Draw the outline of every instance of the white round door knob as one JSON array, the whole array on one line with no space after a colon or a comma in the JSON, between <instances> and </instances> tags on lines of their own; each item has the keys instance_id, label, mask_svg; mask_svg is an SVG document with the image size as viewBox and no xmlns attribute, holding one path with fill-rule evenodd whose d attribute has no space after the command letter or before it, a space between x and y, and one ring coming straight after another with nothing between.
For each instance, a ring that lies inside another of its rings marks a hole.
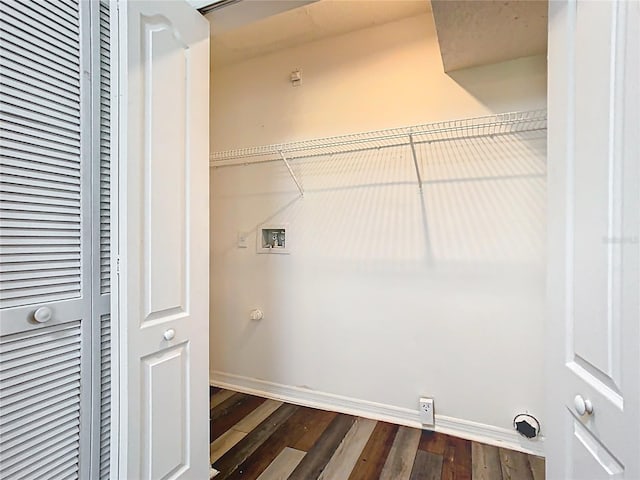
<instances>
[{"instance_id":1,"label":"white round door knob","mask_svg":"<svg viewBox=\"0 0 640 480\"><path fill-rule=\"evenodd\" d=\"M41 323L45 323L51 320L53 315L53 313L51 309L47 307L40 307L34 312L33 317L36 322Z\"/></svg>"},{"instance_id":2,"label":"white round door knob","mask_svg":"<svg viewBox=\"0 0 640 480\"><path fill-rule=\"evenodd\" d=\"M593 405L589 399L584 399L581 395L577 394L574 399L574 407L577 413L581 416L586 414L591 415L593 412Z\"/></svg>"},{"instance_id":3,"label":"white round door knob","mask_svg":"<svg viewBox=\"0 0 640 480\"><path fill-rule=\"evenodd\" d=\"M168 341L172 340L175 336L175 330L173 329L169 329L165 331L163 335L163 338Z\"/></svg>"},{"instance_id":4,"label":"white round door knob","mask_svg":"<svg viewBox=\"0 0 640 480\"><path fill-rule=\"evenodd\" d=\"M250 312L250 319L255 321L260 320L262 320L264 316L263 312L259 309L255 309Z\"/></svg>"}]
</instances>

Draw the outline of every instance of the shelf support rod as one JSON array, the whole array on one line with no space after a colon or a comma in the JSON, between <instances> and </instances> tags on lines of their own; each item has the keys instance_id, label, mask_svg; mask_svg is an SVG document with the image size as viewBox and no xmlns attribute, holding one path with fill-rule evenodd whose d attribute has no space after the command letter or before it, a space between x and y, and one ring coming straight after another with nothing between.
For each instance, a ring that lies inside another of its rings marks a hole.
<instances>
[{"instance_id":1,"label":"shelf support rod","mask_svg":"<svg viewBox=\"0 0 640 480\"><path fill-rule=\"evenodd\" d=\"M421 176L417 159L413 137L413 134L409 134L409 141L412 153L413 160L416 174L420 191L421 193L423 190L423 186Z\"/></svg>"},{"instance_id":2,"label":"shelf support rod","mask_svg":"<svg viewBox=\"0 0 640 480\"><path fill-rule=\"evenodd\" d=\"M286 166L302 197L304 197L304 191L297 179L289 162L285 156L282 150L278 150L278 152L283 161Z\"/></svg>"}]
</instances>

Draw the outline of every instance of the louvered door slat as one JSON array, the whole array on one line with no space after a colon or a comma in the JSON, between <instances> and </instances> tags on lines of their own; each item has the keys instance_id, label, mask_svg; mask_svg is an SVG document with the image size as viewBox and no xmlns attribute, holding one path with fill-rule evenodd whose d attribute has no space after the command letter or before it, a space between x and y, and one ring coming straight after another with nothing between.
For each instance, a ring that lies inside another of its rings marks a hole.
<instances>
[{"instance_id":1,"label":"louvered door slat","mask_svg":"<svg viewBox=\"0 0 640 480\"><path fill-rule=\"evenodd\" d=\"M79 432L79 427L69 427L76 422L76 418L72 420L56 427L47 429L38 436L31 434L24 433L19 442L14 442L14 446L3 445L3 453L6 459L4 464L6 469L16 464L25 460L24 450L31 450L35 451L46 445L53 445L61 434L70 430L75 432Z\"/></svg>"},{"instance_id":2,"label":"louvered door slat","mask_svg":"<svg viewBox=\"0 0 640 480\"><path fill-rule=\"evenodd\" d=\"M49 262L64 261L80 261L80 250L72 251L65 248L60 252L52 251L39 251L41 252L30 251L23 253L15 251L10 254L4 251L0 256L2 262L3 268L8 267L15 269L25 269L39 268L32 266L37 264L42 269L46 269Z\"/></svg>"},{"instance_id":3,"label":"louvered door slat","mask_svg":"<svg viewBox=\"0 0 640 480\"><path fill-rule=\"evenodd\" d=\"M73 452L72 451L64 455L58 455L57 461L49 463L40 470L24 476L22 480L40 480L43 478L47 478L64 480L77 478L78 474L78 464ZM61 475L67 475L62 478Z\"/></svg>"},{"instance_id":4,"label":"louvered door slat","mask_svg":"<svg viewBox=\"0 0 640 480\"><path fill-rule=\"evenodd\" d=\"M13 282L51 278L55 277L60 278L74 276L75 265L71 264L66 268L48 268L44 271L40 270L32 270L8 272L0 271L0 282Z\"/></svg>"},{"instance_id":5,"label":"louvered door slat","mask_svg":"<svg viewBox=\"0 0 640 480\"><path fill-rule=\"evenodd\" d=\"M77 458L78 441L80 378L80 358L81 338L79 321L65 325L50 327L35 331L0 337L0 398L2 402L0 412L0 428L3 433L0 442L2 457L0 464L0 477L5 478L23 478L38 461L33 460L49 452L54 456L64 444L74 450ZM57 421L62 411L64 422Z\"/></svg>"},{"instance_id":6,"label":"louvered door slat","mask_svg":"<svg viewBox=\"0 0 640 480\"><path fill-rule=\"evenodd\" d=\"M23 348L37 342L47 343L53 339L64 338L69 336L78 335L79 322L72 322L53 326L49 326L44 329L14 334L9 336L5 336L0 354L14 350ZM2 384L2 377L0 377L0 387Z\"/></svg>"},{"instance_id":7,"label":"louvered door slat","mask_svg":"<svg viewBox=\"0 0 640 480\"><path fill-rule=\"evenodd\" d=\"M5 378L10 379L16 377L20 378L24 375L28 375L32 373L37 373L40 368L44 368L59 362L63 362L69 360L75 360L80 358L80 348L76 349L70 349L55 357L44 356L40 362L36 363L26 360L24 365L8 370L4 373Z\"/></svg>"},{"instance_id":8,"label":"louvered door slat","mask_svg":"<svg viewBox=\"0 0 640 480\"><path fill-rule=\"evenodd\" d=\"M78 450L79 438L79 427L72 427L59 434L63 441L51 440L46 443L41 444L35 449L31 451L23 453L18 460L9 467L5 469L0 469L0 475L4 479L21 479L28 475L38 471L48 464L48 457L57 457L64 456ZM15 459L7 459L11 461Z\"/></svg>"},{"instance_id":9,"label":"louvered door slat","mask_svg":"<svg viewBox=\"0 0 640 480\"><path fill-rule=\"evenodd\" d=\"M58 39L41 31L36 34L30 33L24 30L20 25L4 22L0 31L6 38L10 38L12 43L19 42L28 46L29 50L34 50L56 58L62 66L75 70L79 69L79 60L68 52L68 46L59 41Z\"/></svg>"},{"instance_id":10,"label":"louvered door slat","mask_svg":"<svg viewBox=\"0 0 640 480\"><path fill-rule=\"evenodd\" d=\"M77 67L57 55L45 52L19 39L7 35L0 42L0 48L10 50L13 57L27 57L29 62L37 63L42 68L47 68L51 73L59 79L63 79L73 74L74 71L77 71Z\"/></svg>"},{"instance_id":11,"label":"louvered door slat","mask_svg":"<svg viewBox=\"0 0 640 480\"><path fill-rule=\"evenodd\" d=\"M78 372L73 372L56 379L45 379L46 383L39 382L35 384L31 384L30 388L24 389L20 391L14 391L10 400L5 400L6 413L10 413L12 411L10 407L13 405L17 405L24 401L29 401L29 398L51 391L60 389L64 389L71 386L74 381L74 375Z\"/></svg>"},{"instance_id":12,"label":"louvered door slat","mask_svg":"<svg viewBox=\"0 0 640 480\"><path fill-rule=\"evenodd\" d=\"M111 416L111 364L110 360L111 356L110 315L103 315L100 319L101 340L100 345L100 425L99 429L100 437L99 460L100 464L99 475L101 479L108 479L109 475L110 448Z\"/></svg>"},{"instance_id":13,"label":"louvered door slat","mask_svg":"<svg viewBox=\"0 0 640 480\"><path fill-rule=\"evenodd\" d=\"M77 7L74 1L57 0L55 3L47 0L17 0L22 3L29 3L33 6L38 5L40 12L50 10L55 13L57 18L64 21L67 26L72 27L77 26L78 18L68 13Z\"/></svg>"},{"instance_id":14,"label":"louvered door slat","mask_svg":"<svg viewBox=\"0 0 640 480\"><path fill-rule=\"evenodd\" d=\"M29 423L43 423L49 420L55 412L68 408L72 408L79 412L79 398L77 394L73 394L66 398L61 398L49 402L40 408L31 408L28 414ZM8 436L15 431L19 432L21 428L23 428L24 421L23 417L17 416L13 418L13 420L2 427L3 433L7 432Z\"/></svg>"},{"instance_id":15,"label":"louvered door slat","mask_svg":"<svg viewBox=\"0 0 640 480\"><path fill-rule=\"evenodd\" d=\"M57 364L52 367L38 371L37 376L33 376L27 380L20 378L18 382L11 383L7 382L3 389L3 394L8 397L13 395L17 398L22 395L28 395L31 390L35 390L39 388L47 388L67 383L69 377L80 373L80 369L75 367L71 361L65 363Z\"/></svg>"},{"instance_id":16,"label":"louvered door slat","mask_svg":"<svg viewBox=\"0 0 640 480\"><path fill-rule=\"evenodd\" d=\"M50 142L47 144L43 144L43 146L52 148L56 150L62 149L67 152L78 153L80 149L80 139L70 134L65 135L66 132L62 132L50 133L27 120L14 116L7 116L2 118L3 124L8 124L7 129L9 131L3 133L2 137L8 136L8 138L12 138L20 142L24 141L23 135L29 139L39 139L43 142ZM53 102L49 105L56 107ZM73 110L66 110L71 112Z\"/></svg>"},{"instance_id":17,"label":"louvered door slat","mask_svg":"<svg viewBox=\"0 0 640 480\"><path fill-rule=\"evenodd\" d=\"M19 210L22 203L28 206L36 205L51 206L51 211L56 212L65 213L77 216L81 214L78 211L78 199L63 197L51 197L45 194L48 192L39 192L30 195L28 190L25 191L4 191L0 193L0 202L2 202L2 208L14 210ZM8 184L6 188L16 189L14 185Z\"/></svg>"},{"instance_id":18,"label":"louvered door slat","mask_svg":"<svg viewBox=\"0 0 640 480\"><path fill-rule=\"evenodd\" d=\"M41 340L34 337L33 342L29 342L22 346L18 347L14 345L7 345L6 350L3 345L2 353L0 355L0 360L3 364L3 380L11 377L10 370L15 367L23 367L38 360L31 356L41 352L46 358L46 351L50 355L57 349L70 346L80 349L79 340L77 333L73 331L68 331L66 335L57 335L54 343L45 337Z\"/></svg>"},{"instance_id":19,"label":"louvered door slat","mask_svg":"<svg viewBox=\"0 0 640 480\"><path fill-rule=\"evenodd\" d=\"M74 119L74 104L77 104L77 99L60 96L48 89L43 89L35 87L27 83L19 83L9 77L3 76L0 80L5 102L15 105L16 97L25 100L35 99L42 104L42 108L47 107L51 112L59 111L69 116Z\"/></svg>"},{"instance_id":20,"label":"louvered door slat","mask_svg":"<svg viewBox=\"0 0 640 480\"><path fill-rule=\"evenodd\" d=\"M79 219L74 216L69 217L62 215L49 213L33 214L33 219L29 219L27 214L23 212L9 211L3 209L3 216L0 220L0 229L3 235L20 236L32 236L34 231L39 232L43 229L47 229L53 236L75 236L80 229Z\"/></svg>"},{"instance_id":21,"label":"louvered door slat","mask_svg":"<svg viewBox=\"0 0 640 480\"><path fill-rule=\"evenodd\" d=\"M67 215L53 211L43 212L38 209L33 208L27 211L23 211L2 205L2 216L4 224L8 226L15 224L16 227L18 223L30 219L34 222L47 222L53 225L57 224L74 226L80 221L80 217L76 215Z\"/></svg>"},{"instance_id":22,"label":"louvered door slat","mask_svg":"<svg viewBox=\"0 0 640 480\"><path fill-rule=\"evenodd\" d=\"M69 374L75 374L76 358L74 357L63 361L59 361L30 372L23 373L22 375L10 378L2 378L2 393L5 394L6 387L6 395L10 395L22 391L22 387L32 386L47 382L47 375L56 375L61 378Z\"/></svg>"},{"instance_id":23,"label":"louvered door slat","mask_svg":"<svg viewBox=\"0 0 640 480\"><path fill-rule=\"evenodd\" d=\"M8 291L4 300L3 303L7 308L12 307L17 307L26 301L30 302L39 300L46 296L48 302L53 301L57 301L70 299L75 297L81 292L78 290L68 290L72 287L73 283L68 283L57 285L52 280L47 286L41 287L30 287L34 292L29 295L23 295L13 290Z\"/></svg>"},{"instance_id":24,"label":"louvered door slat","mask_svg":"<svg viewBox=\"0 0 640 480\"><path fill-rule=\"evenodd\" d=\"M44 392L37 392L30 396L20 396L12 402L7 402L2 411L6 413L0 421L0 425L10 428L12 421L18 420L22 426L25 419L22 412L26 408L31 407L35 408L39 406L51 396L55 396L61 399L66 398L72 398L79 395L79 387L73 379L70 382L51 389L50 393Z\"/></svg>"},{"instance_id":25,"label":"louvered door slat","mask_svg":"<svg viewBox=\"0 0 640 480\"><path fill-rule=\"evenodd\" d=\"M11 70L18 71L25 69L41 74L52 77L61 88L71 90L79 88L79 82L75 77L71 77L58 69L50 69L35 59L13 52L14 46L5 42L0 41L0 46L3 53L3 57L11 66Z\"/></svg>"},{"instance_id":26,"label":"louvered door slat","mask_svg":"<svg viewBox=\"0 0 640 480\"><path fill-rule=\"evenodd\" d=\"M58 15L47 14L56 2L38 6L35 0L18 1L14 0L4 0L0 5L0 10L5 18L5 22L10 24L15 23L19 25L23 25L30 31L47 33L56 37L66 44L71 48L77 48L79 40L78 16L65 11L61 8ZM78 12L78 5L73 5L73 11Z\"/></svg>"},{"instance_id":27,"label":"louvered door slat","mask_svg":"<svg viewBox=\"0 0 640 480\"><path fill-rule=\"evenodd\" d=\"M39 221L29 222L25 220L2 220L0 223L0 235L8 237L34 237L43 238L38 235L42 229L47 229L48 236L61 237L72 237L76 238L81 228L73 222L61 222Z\"/></svg>"},{"instance_id":28,"label":"louvered door slat","mask_svg":"<svg viewBox=\"0 0 640 480\"><path fill-rule=\"evenodd\" d=\"M19 84L24 86L24 88L34 89L37 91L48 91L55 95L69 100L76 101L80 100L76 89L47 75L35 70L16 69L20 65L16 64L14 65L6 65L3 70L2 81L9 85L14 85Z\"/></svg>"},{"instance_id":29,"label":"louvered door slat","mask_svg":"<svg viewBox=\"0 0 640 480\"><path fill-rule=\"evenodd\" d=\"M19 444L26 435L38 434L38 432L52 428L61 425L65 422L73 422L77 415L78 407L76 404L62 409L58 409L50 414L46 421L40 422L32 422L30 421L19 428L17 428L10 432L3 432L3 436L7 446L9 448Z\"/></svg>"},{"instance_id":30,"label":"louvered door slat","mask_svg":"<svg viewBox=\"0 0 640 480\"><path fill-rule=\"evenodd\" d=\"M46 262L47 263L32 262L28 264L22 264L18 263L14 264L4 262L0 268L0 275L7 275L9 279L13 275L19 276L21 275L40 276L45 276L49 274L49 272L55 272L59 270L71 271L71 269L75 269L78 267L79 261L59 260L58 261Z\"/></svg>"},{"instance_id":31,"label":"louvered door slat","mask_svg":"<svg viewBox=\"0 0 640 480\"><path fill-rule=\"evenodd\" d=\"M23 159L12 157L5 157L4 162L4 168L8 169L10 168L15 170L20 169L23 171L31 172L32 175L44 174L45 175L55 175L65 177L70 182L77 178L79 183L78 173L76 169L64 164L58 165L50 163L30 162ZM15 125L11 128L16 128ZM2 208L5 208L3 204Z\"/></svg>"},{"instance_id":32,"label":"louvered door slat","mask_svg":"<svg viewBox=\"0 0 640 480\"><path fill-rule=\"evenodd\" d=\"M52 169L58 167L69 169L76 170L78 166L75 160L70 161L40 154L32 154L23 150L13 150L6 147L3 147L3 158L9 162L8 164L12 164L16 160L33 162L33 170L42 170L43 166L51 166ZM3 196L7 195L6 191L2 195Z\"/></svg>"},{"instance_id":33,"label":"louvered door slat","mask_svg":"<svg viewBox=\"0 0 640 480\"><path fill-rule=\"evenodd\" d=\"M19 123L66 137L73 135L75 131L79 130L79 125L77 121L68 122L58 118L55 114L39 113L37 106L30 110L14 106L11 101L4 103L5 97L0 94L0 100L3 104L2 112L0 114L11 119L14 123ZM47 158L51 156L46 150L30 158L35 161L44 161L40 157ZM20 155L16 158L25 158L24 155ZM74 159L75 162L79 162L79 159ZM65 141L64 137L61 141Z\"/></svg>"},{"instance_id":34,"label":"louvered door slat","mask_svg":"<svg viewBox=\"0 0 640 480\"><path fill-rule=\"evenodd\" d=\"M7 37L15 39L29 44L31 48L39 49L59 58L70 68L79 68L79 60L68 52L68 46L63 43L56 37L51 36L44 32L40 31L34 33L34 31L28 32L16 23L12 24L4 22L1 27L0 32Z\"/></svg>"},{"instance_id":35,"label":"louvered door slat","mask_svg":"<svg viewBox=\"0 0 640 480\"><path fill-rule=\"evenodd\" d=\"M99 43L98 74L96 78L99 88L97 107L98 139L96 152L99 160L98 175L99 189L93 199L99 204L99 221L95 232L99 241L99 247L93 251L98 258L95 266L99 274L95 279L98 283L97 298L106 299L107 306L111 288L110 193L111 129L110 86L110 19L109 2L100 0L96 25L98 32L97 39ZM108 480L110 470L111 394L111 318L108 311L102 313L93 321L98 321L100 337L96 345L99 349L99 377L95 379L99 384L99 410L98 414L99 432L97 439L99 445L96 456L99 467L96 473L101 480Z\"/></svg>"},{"instance_id":36,"label":"louvered door slat","mask_svg":"<svg viewBox=\"0 0 640 480\"><path fill-rule=\"evenodd\" d=\"M26 231L16 231L16 235L9 229L5 229L0 240L0 246L6 247L5 251L10 252L9 247L21 248L44 247L51 249L50 251L61 251L57 249L73 248L75 245L79 250L81 242L76 236L67 232L52 230L47 230L47 234L38 236ZM55 242L55 246L48 245Z\"/></svg>"},{"instance_id":37,"label":"louvered door slat","mask_svg":"<svg viewBox=\"0 0 640 480\"><path fill-rule=\"evenodd\" d=\"M6 111L18 117L27 118L33 118L39 121L45 120L61 127L71 130L79 126L80 118L72 109L59 102L49 100L44 96L44 92L40 92L32 90L28 93L20 90L7 87L3 87L0 98L5 105Z\"/></svg>"},{"instance_id":38,"label":"louvered door slat","mask_svg":"<svg viewBox=\"0 0 640 480\"><path fill-rule=\"evenodd\" d=\"M100 43L100 110L99 135L100 139L99 146L100 170L100 243L101 247L100 252L101 265L100 270L100 294L110 294L110 204L110 142L110 66L110 19L109 4L103 0L100 4L99 21Z\"/></svg>"},{"instance_id":39,"label":"louvered door slat","mask_svg":"<svg viewBox=\"0 0 640 480\"><path fill-rule=\"evenodd\" d=\"M21 204L12 200L4 200L0 199L0 209L6 214L6 218L21 218L20 215L34 215L38 218L54 218L58 220L76 221L81 218L75 211L73 205L54 205L38 202L36 197L31 197L29 202L25 202ZM49 207L46 212L41 210L43 204ZM9 196L2 196L6 198Z\"/></svg>"},{"instance_id":40,"label":"louvered door slat","mask_svg":"<svg viewBox=\"0 0 640 480\"><path fill-rule=\"evenodd\" d=\"M24 108L29 107L29 109L46 115L59 114L68 122L75 123L79 121L74 105L75 101L66 99L63 97L58 97L52 94L48 91L32 88L25 88L25 86L11 84L8 82L3 87L2 92L4 101L12 105Z\"/></svg>"},{"instance_id":41,"label":"louvered door slat","mask_svg":"<svg viewBox=\"0 0 640 480\"><path fill-rule=\"evenodd\" d=\"M34 187L38 188L37 194L40 196L55 197L62 198L67 200L74 199L80 200L80 192L78 188L71 184L64 182L57 182L35 177L31 175L17 175L3 174L1 185L4 190L9 193L21 193L28 197L33 191Z\"/></svg>"}]
</instances>

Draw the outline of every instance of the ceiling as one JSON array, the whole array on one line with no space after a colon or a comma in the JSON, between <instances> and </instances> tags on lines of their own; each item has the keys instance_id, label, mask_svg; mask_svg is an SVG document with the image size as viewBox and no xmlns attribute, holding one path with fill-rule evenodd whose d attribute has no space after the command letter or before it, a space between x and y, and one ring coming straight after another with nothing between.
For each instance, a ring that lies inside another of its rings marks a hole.
<instances>
[{"instance_id":1,"label":"ceiling","mask_svg":"<svg viewBox=\"0 0 640 480\"><path fill-rule=\"evenodd\" d=\"M444 69L447 72L545 53L547 44L548 0L315 0L241 0L205 14L211 25L211 46L213 63L219 66L230 64L309 42L426 13L432 11ZM193 2L211 2L211 0L189 0Z\"/></svg>"},{"instance_id":2,"label":"ceiling","mask_svg":"<svg viewBox=\"0 0 640 480\"><path fill-rule=\"evenodd\" d=\"M263 0L259 1L244 1L206 14L211 24L212 50L213 61L218 65L234 63L293 46L377 25L428 12L430 7L428 0L323 0L316 2L308 0Z\"/></svg>"},{"instance_id":3,"label":"ceiling","mask_svg":"<svg viewBox=\"0 0 640 480\"><path fill-rule=\"evenodd\" d=\"M448 72L459 69L499 62L546 52L547 40L548 2L544 0L504 0L498 1L486 0L482 1L466 0L432 0L432 8L444 70Z\"/></svg>"}]
</instances>

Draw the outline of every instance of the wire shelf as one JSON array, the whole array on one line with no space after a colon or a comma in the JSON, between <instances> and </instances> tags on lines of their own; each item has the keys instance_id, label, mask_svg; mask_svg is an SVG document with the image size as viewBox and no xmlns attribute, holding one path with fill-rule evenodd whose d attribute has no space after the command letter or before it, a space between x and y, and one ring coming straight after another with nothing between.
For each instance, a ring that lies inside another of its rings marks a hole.
<instances>
[{"instance_id":1,"label":"wire shelf","mask_svg":"<svg viewBox=\"0 0 640 480\"><path fill-rule=\"evenodd\" d=\"M372 149L453 140L457 139L510 134L527 131L544 130L547 126L547 110L542 110L505 113L473 118L447 121L344 135L308 140L215 152L210 155L210 166L218 167L287 160L344 153Z\"/></svg>"}]
</instances>

